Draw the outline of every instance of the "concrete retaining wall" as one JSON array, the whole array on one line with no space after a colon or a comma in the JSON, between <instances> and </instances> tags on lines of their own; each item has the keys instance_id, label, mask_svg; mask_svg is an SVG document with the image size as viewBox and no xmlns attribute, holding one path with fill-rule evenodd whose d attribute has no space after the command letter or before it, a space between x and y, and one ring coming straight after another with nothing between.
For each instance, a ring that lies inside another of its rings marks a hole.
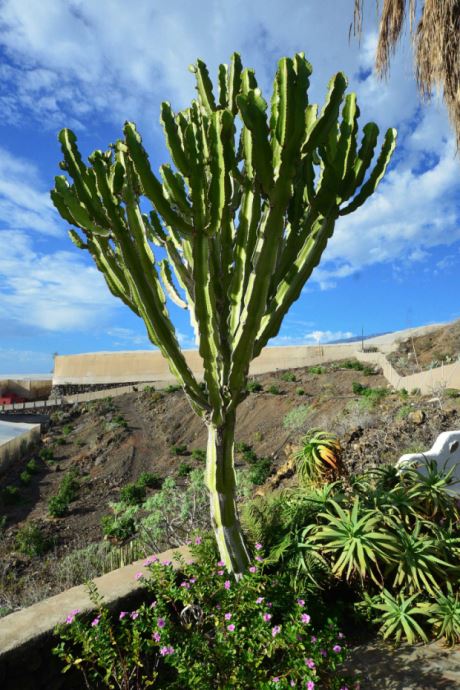
<instances>
[{"instance_id":1,"label":"concrete retaining wall","mask_svg":"<svg viewBox=\"0 0 460 690\"><path fill-rule=\"evenodd\" d=\"M28 400L34 400L40 398L47 398L51 392L52 384L51 376L49 379L22 379L6 378L0 379L0 395L7 391L15 393L19 396Z\"/></svg>"},{"instance_id":2,"label":"concrete retaining wall","mask_svg":"<svg viewBox=\"0 0 460 690\"><path fill-rule=\"evenodd\" d=\"M67 690L79 690L83 687L82 676L78 674L61 676L62 664L52 655L51 650L57 641L53 634L55 626L64 622L68 614L74 609L79 609L83 612L88 612L94 608L83 585L78 586L0 619L0 687L4 690L57 690L63 688ZM134 609L141 601L146 592L135 578L136 572L146 572L143 561L139 561L95 579L95 584L109 607L115 610ZM159 554L160 560L172 560L175 568L179 565L173 554L179 552L185 558L191 556L186 546Z\"/></svg>"},{"instance_id":3,"label":"concrete retaining wall","mask_svg":"<svg viewBox=\"0 0 460 690\"><path fill-rule=\"evenodd\" d=\"M382 368L383 374L391 386L398 390L404 388L409 391L418 388L422 394L427 395L440 393L443 389L448 388L460 389L460 361L449 365L443 365L439 367L406 376L400 375L382 353L362 353L358 351L354 354L357 359L375 364Z\"/></svg>"},{"instance_id":4,"label":"concrete retaining wall","mask_svg":"<svg viewBox=\"0 0 460 690\"><path fill-rule=\"evenodd\" d=\"M19 434L15 434L11 433L11 437L2 443L0 441L0 474L4 472L14 461L24 455L28 447L37 443L40 438L40 424L27 424L2 421L1 423L3 428L11 428L11 432L23 431Z\"/></svg>"}]
</instances>

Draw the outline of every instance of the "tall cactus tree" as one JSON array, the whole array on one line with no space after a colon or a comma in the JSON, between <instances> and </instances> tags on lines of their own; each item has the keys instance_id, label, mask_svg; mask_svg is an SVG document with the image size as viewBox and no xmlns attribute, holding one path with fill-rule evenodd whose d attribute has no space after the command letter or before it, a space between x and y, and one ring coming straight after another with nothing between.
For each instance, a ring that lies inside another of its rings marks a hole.
<instances>
[{"instance_id":1,"label":"tall cactus tree","mask_svg":"<svg viewBox=\"0 0 460 690\"><path fill-rule=\"evenodd\" d=\"M311 67L302 53L279 61L269 108L263 97L252 69L243 69L239 54L233 54L230 66L220 64L216 96L205 64L199 60L191 69L196 76L197 96L189 108L175 114L167 101L161 105L161 120L173 164L160 166L160 180L153 172L134 123L126 122L123 137L104 152L96 149L89 157L89 167L82 161L74 134L66 128L59 133L64 159L60 166L72 179L71 185L65 176L57 176L51 198L63 219L83 232L80 236L73 228L68 233L76 246L89 252L111 291L143 319L151 342L159 348L196 412L208 427L206 481L210 496L211 517L220 553L228 569L238 575L246 569L249 559L238 517L235 498L234 437L236 408L245 396L249 364L279 330L284 317L322 256L338 217L351 213L371 196L385 172L395 146L396 130L388 130L372 168L379 131L374 123L367 124L358 143L358 108L355 93L345 95L347 80L341 72L330 80L324 107L308 103L308 90ZM167 307L166 296L189 312L203 363L204 387L196 380L182 352ZM139 202L147 197L153 210L144 214ZM153 245L159 248L160 260L155 257Z\"/></svg>"}]
</instances>

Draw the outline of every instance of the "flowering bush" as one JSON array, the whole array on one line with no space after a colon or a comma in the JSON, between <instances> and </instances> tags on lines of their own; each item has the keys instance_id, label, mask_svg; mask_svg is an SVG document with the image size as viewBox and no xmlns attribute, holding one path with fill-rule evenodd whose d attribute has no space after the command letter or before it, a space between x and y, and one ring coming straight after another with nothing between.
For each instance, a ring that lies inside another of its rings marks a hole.
<instances>
[{"instance_id":1,"label":"flowering bush","mask_svg":"<svg viewBox=\"0 0 460 690\"><path fill-rule=\"evenodd\" d=\"M61 641L54 651L66 662L66 669L75 666L83 671L88 687L117 687L127 690L154 686L164 688L240 688L306 688L310 690L348 690L359 687L339 671L346 654L343 636L331 620L319 627L310 615L307 601L288 591L286 581L265 575L260 545L256 545L255 559L248 572L238 582L229 576L222 562L217 561L211 544L198 538L192 549L196 562L182 562L179 573L173 569L170 562L160 562L152 556L147 562L150 572L148 576L135 575L145 584L149 597L136 611L120 613L114 620L92 589L92 596L97 606L97 615L88 620L74 610L59 631Z\"/></svg>"}]
</instances>

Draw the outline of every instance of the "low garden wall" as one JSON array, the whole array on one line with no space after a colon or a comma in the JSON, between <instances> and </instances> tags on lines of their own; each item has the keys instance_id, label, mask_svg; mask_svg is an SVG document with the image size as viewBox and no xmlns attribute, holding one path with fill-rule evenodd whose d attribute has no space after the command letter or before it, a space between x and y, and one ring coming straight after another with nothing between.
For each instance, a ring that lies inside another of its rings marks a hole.
<instances>
[{"instance_id":1,"label":"low garden wall","mask_svg":"<svg viewBox=\"0 0 460 690\"><path fill-rule=\"evenodd\" d=\"M6 690L79 690L83 687L81 675L75 673L61 674L62 664L52 654L52 648L58 643L53 632L56 625L63 623L72 610L78 609L82 612L89 612L94 608L84 586L78 586L0 619L0 688ZM96 585L106 604L115 611L134 608L140 604L145 592L136 576L137 572L147 572L142 560L109 573L94 580ZM175 554L180 553L182 557L188 558L190 554L186 546L166 551L158 555L160 560L171 560L176 569L178 564Z\"/></svg>"},{"instance_id":2,"label":"low garden wall","mask_svg":"<svg viewBox=\"0 0 460 690\"><path fill-rule=\"evenodd\" d=\"M33 424L17 423L5 421L1 421L2 429L11 429L13 431L21 430L23 432L12 436L2 443L0 439L0 474L6 470L16 459L24 455L24 454L30 446L39 442L41 428L40 424Z\"/></svg>"}]
</instances>

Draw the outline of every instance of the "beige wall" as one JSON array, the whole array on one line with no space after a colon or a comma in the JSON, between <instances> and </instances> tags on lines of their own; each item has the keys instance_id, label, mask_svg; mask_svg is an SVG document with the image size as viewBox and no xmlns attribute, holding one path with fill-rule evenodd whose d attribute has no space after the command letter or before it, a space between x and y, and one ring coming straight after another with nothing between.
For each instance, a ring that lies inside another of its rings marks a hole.
<instances>
[{"instance_id":1,"label":"beige wall","mask_svg":"<svg viewBox=\"0 0 460 690\"><path fill-rule=\"evenodd\" d=\"M19 396L31 400L48 397L51 390L52 384L51 378L47 380L41 379L5 379L0 379L0 395L7 391L16 393Z\"/></svg>"},{"instance_id":2,"label":"beige wall","mask_svg":"<svg viewBox=\"0 0 460 690\"><path fill-rule=\"evenodd\" d=\"M64 384L127 383L138 382L176 381L170 372L166 361L159 351L145 351L94 353L56 356L53 380L53 385ZM259 374L286 368L296 368L353 356L356 349L356 344L292 347L277 347L267 348L251 363L250 375ZM203 370L200 356L196 350L189 350L184 352L187 361L194 374L201 378Z\"/></svg>"},{"instance_id":3,"label":"beige wall","mask_svg":"<svg viewBox=\"0 0 460 690\"><path fill-rule=\"evenodd\" d=\"M38 442L40 438L40 424L22 424L2 421L2 425L10 425L16 429L23 428L23 433L13 437L6 441L0 444L0 473L2 473L17 459L21 457L29 446Z\"/></svg>"}]
</instances>

